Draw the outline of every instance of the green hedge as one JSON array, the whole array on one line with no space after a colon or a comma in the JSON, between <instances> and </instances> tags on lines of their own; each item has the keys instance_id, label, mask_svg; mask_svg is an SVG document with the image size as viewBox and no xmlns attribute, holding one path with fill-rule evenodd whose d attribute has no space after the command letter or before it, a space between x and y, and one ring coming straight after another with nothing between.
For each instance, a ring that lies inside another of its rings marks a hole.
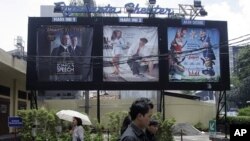
<instances>
[{"instance_id":1,"label":"green hedge","mask_svg":"<svg viewBox=\"0 0 250 141\"><path fill-rule=\"evenodd\" d=\"M250 124L250 116L238 116L236 117L227 117L228 124Z\"/></svg>"}]
</instances>

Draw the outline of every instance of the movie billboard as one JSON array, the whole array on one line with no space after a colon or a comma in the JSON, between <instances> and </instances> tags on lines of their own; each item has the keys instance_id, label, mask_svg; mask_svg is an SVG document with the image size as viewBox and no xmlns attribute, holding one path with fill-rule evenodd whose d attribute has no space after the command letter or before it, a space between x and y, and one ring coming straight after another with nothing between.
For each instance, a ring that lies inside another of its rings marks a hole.
<instances>
[{"instance_id":1,"label":"movie billboard","mask_svg":"<svg viewBox=\"0 0 250 141\"><path fill-rule=\"evenodd\" d=\"M91 27L76 25L41 25L37 30L37 59L36 68L37 66L38 81L45 81L68 82L79 82L92 81L92 73L91 58L92 48L93 32L93 28Z\"/></svg>"},{"instance_id":2,"label":"movie billboard","mask_svg":"<svg viewBox=\"0 0 250 141\"><path fill-rule=\"evenodd\" d=\"M103 29L103 81L120 82L154 82L159 81L158 43L158 27L140 26L104 26Z\"/></svg>"},{"instance_id":3,"label":"movie billboard","mask_svg":"<svg viewBox=\"0 0 250 141\"><path fill-rule=\"evenodd\" d=\"M168 27L167 31L169 60L169 82L219 82L221 77L220 55L220 50L219 46L220 40L220 31L216 28L199 28L177 27Z\"/></svg>"}]
</instances>

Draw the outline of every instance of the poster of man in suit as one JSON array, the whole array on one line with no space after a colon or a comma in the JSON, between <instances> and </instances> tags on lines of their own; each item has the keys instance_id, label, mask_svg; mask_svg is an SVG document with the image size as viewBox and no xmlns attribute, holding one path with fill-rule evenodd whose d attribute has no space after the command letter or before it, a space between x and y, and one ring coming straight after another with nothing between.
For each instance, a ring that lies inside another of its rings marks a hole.
<instances>
[{"instance_id":1,"label":"poster of man in suit","mask_svg":"<svg viewBox=\"0 0 250 141\"><path fill-rule=\"evenodd\" d=\"M92 81L92 74L91 57L92 49L93 31L92 27L76 26L49 25L51 26L42 26L38 31L37 44L38 56L42 56L38 59L39 61L37 67L38 71L38 75L39 81L59 81L63 82L74 81Z\"/></svg>"}]
</instances>

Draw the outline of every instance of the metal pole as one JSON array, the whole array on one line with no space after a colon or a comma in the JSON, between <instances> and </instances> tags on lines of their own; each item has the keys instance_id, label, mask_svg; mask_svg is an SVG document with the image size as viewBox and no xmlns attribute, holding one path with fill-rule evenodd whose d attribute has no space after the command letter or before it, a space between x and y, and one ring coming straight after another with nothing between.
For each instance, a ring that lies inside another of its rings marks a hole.
<instances>
[{"instance_id":1,"label":"metal pole","mask_svg":"<svg viewBox=\"0 0 250 141\"><path fill-rule=\"evenodd\" d=\"M165 97L163 89L162 91L163 103L163 110L162 108L163 112L163 120L165 120Z\"/></svg>"},{"instance_id":2,"label":"metal pole","mask_svg":"<svg viewBox=\"0 0 250 141\"><path fill-rule=\"evenodd\" d=\"M17 133L16 128L13 129L15 129L14 134L14 141L16 141L16 131Z\"/></svg>"},{"instance_id":3,"label":"metal pole","mask_svg":"<svg viewBox=\"0 0 250 141\"><path fill-rule=\"evenodd\" d=\"M110 133L108 128L108 141L109 141L109 133Z\"/></svg>"},{"instance_id":4,"label":"metal pole","mask_svg":"<svg viewBox=\"0 0 250 141\"><path fill-rule=\"evenodd\" d=\"M183 132L181 128L181 141L183 141Z\"/></svg>"},{"instance_id":5,"label":"metal pole","mask_svg":"<svg viewBox=\"0 0 250 141\"><path fill-rule=\"evenodd\" d=\"M227 104L226 99L227 101L226 92L227 91L224 91L224 95L225 109L225 138L227 138Z\"/></svg>"},{"instance_id":6,"label":"metal pole","mask_svg":"<svg viewBox=\"0 0 250 141\"><path fill-rule=\"evenodd\" d=\"M101 91L97 90L97 117L99 124L100 122L100 92Z\"/></svg>"},{"instance_id":7,"label":"metal pole","mask_svg":"<svg viewBox=\"0 0 250 141\"><path fill-rule=\"evenodd\" d=\"M161 92L159 91L157 91L157 112L161 112Z\"/></svg>"},{"instance_id":8,"label":"metal pole","mask_svg":"<svg viewBox=\"0 0 250 141\"><path fill-rule=\"evenodd\" d=\"M85 92L85 113L89 115L89 106L90 108L89 103L89 91L87 89Z\"/></svg>"}]
</instances>

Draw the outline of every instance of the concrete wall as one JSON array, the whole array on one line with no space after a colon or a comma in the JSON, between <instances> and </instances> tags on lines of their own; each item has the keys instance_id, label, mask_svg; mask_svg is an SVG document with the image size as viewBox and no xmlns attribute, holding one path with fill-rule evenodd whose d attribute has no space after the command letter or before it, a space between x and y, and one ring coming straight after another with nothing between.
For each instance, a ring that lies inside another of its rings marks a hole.
<instances>
[{"instance_id":1,"label":"concrete wall","mask_svg":"<svg viewBox=\"0 0 250 141\"><path fill-rule=\"evenodd\" d=\"M208 127L208 121L214 118L216 114L216 110L215 105L216 104L184 99L169 96L165 96L165 113L166 118L172 118L176 119L176 122L179 123L187 122L193 124L193 125L199 122L203 123L204 126ZM104 115L110 112L127 111L128 111L130 106L133 101L133 99L127 99L123 100L119 99L114 99L116 100L101 100L100 107L101 122L106 122L107 120L105 116ZM39 103L39 107L40 106L42 105L48 109L57 109L55 110L68 109L76 110L84 113L85 109L85 104L84 100L46 100L44 101ZM96 99L92 100L90 100L89 116L91 120L96 119L97 115L97 104ZM156 99L152 99L155 105L154 111L155 113L157 108L156 103Z\"/></svg>"},{"instance_id":2,"label":"concrete wall","mask_svg":"<svg viewBox=\"0 0 250 141\"><path fill-rule=\"evenodd\" d=\"M165 102L166 104L165 109L166 117L169 118L175 118L177 123L185 123L187 122L193 124L193 125L199 122L200 122L206 127L208 127L208 124L209 120L214 119L216 116L216 107L214 103L210 103L198 101L191 100L185 99L168 96L166 97L165 98Z\"/></svg>"},{"instance_id":3,"label":"concrete wall","mask_svg":"<svg viewBox=\"0 0 250 141\"><path fill-rule=\"evenodd\" d=\"M38 103L39 107L42 106L48 109L48 110L52 110L53 109L57 111L64 109L68 109L75 110L81 112L85 112L85 101L83 100L46 100L42 102L40 102ZM101 100L100 105L101 105L100 108L101 122L106 122L107 120L105 116L108 113L113 112L124 111L128 111L130 106L133 101L132 99L124 100L117 99L115 100ZM89 104L89 117L91 120L96 119L97 119L97 100L95 99L90 99ZM155 100L154 103L156 103ZM156 112L156 107L155 110Z\"/></svg>"}]
</instances>

